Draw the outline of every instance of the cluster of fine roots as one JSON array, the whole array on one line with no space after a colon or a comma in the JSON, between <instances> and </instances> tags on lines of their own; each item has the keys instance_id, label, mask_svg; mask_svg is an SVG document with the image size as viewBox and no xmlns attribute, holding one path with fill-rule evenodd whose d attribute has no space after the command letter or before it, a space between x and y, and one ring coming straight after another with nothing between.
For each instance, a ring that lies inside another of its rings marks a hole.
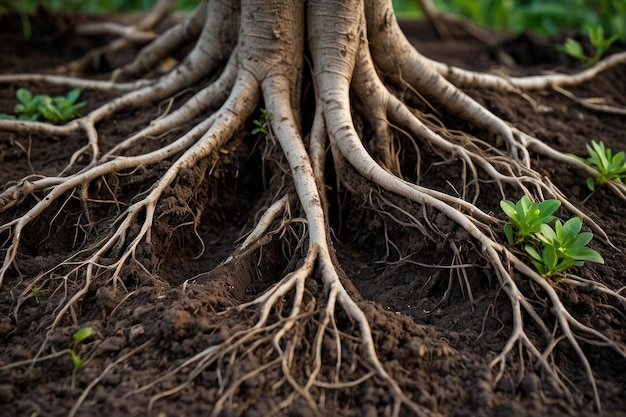
<instances>
[{"instance_id":1,"label":"cluster of fine roots","mask_svg":"<svg viewBox=\"0 0 626 417\"><path fill-rule=\"evenodd\" d=\"M345 285L345 277L335 257L329 224L328 190L337 186L366 200L387 201L387 218L435 242L443 242L446 236L422 215L427 212L443 215L463 231L496 280L491 281L510 302L513 320L512 333L490 364L496 383L505 371L508 356L523 350L557 392L571 399L571 387L551 358L558 344L570 345L587 375L597 409L602 404L583 345L601 345L626 359L624 346L581 322L565 308L553 283L539 275L502 241L502 221L491 214L499 206L478 207L480 186L497 187L505 199L526 193L536 199L557 198L567 212L579 216L609 246L608 237L587 214L569 202L566 195L533 169L530 155L561 161L589 176L598 175L592 168L513 127L463 92L463 88L516 92L570 86L591 79L600 71L626 63L626 54L617 54L579 74L508 78L458 69L426 58L412 47L399 29L390 0L204 0L195 11L158 37L151 36L150 28L163 17L172 1L161 1L150 17L130 29L117 26L88 28L93 31L110 30L121 38L102 53L151 40L131 63L115 70L110 82L55 75L3 75L0 83L36 82L111 92L116 98L66 125L0 119L0 130L32 135L62 137L82 133L85 143L56 175L33 175L16 179L0 192L1 284L4 291L19 287L13 314L18 320L20 303L42 285L64 295L54 310L49 330L75 319L75 311L87 293L108 286L124 288L123 277L127 268L142 268L142 254L155 237L154 225L162 214L162 202L178 179L191 170L201 176L222 156L221 152L261 108L267 108L269 133L280 147L285 182L243 240L219 268L251 260L250 252L261 251L265 242L285 236L296 221L303 226L284 277L256 298L223 314L247 314L248 324L191 357L153 384L186 371L188 382L210 366L233 366L250 351L265 350L269 359L257 368L223 383L214 410L215 416L229 403L243 383L273 369L279 369L293 393L277 406L277 411L301 400L322 415L321 391L354 387L372 378L390 394L394 415L436 415L420 394L404 392L380 362L368 319ZM27 230L42 216L62 216L68 201L80 201L84 208L76 226L86 238L67 256L43 271L21 273L20 252ZM122 110L168 99L192 88L194 92L177 108L122 138L108 149L101 146L98 128ZM462 186L454 196L424 185L419 155L423 149L462 168ZM485 133L494 143L460 132L449 131L427 112L430 103ZM559 284L574 292L580 287L606 295L624 308L626 301L616 290L570 275ZM129 201L122 201L110 179L136 175L144 181L142 191ZM188 46L190 52L170 71L153 79L151 70L166 58ZM305 373L294 373L296 347L307 350ZM107 227L91 218L93 205L107 205ZM357 349L364 360L347 365L342 363L342 349ZM335 349L335 374L327 375L320 369L330 349ZM303 83L311 84L315 101L303 109ZM336 318L339 310L354 327L339 330ZM611 184L612 192L624 199L626 191L621 184ZM408 169L402 156L412 154L418 166ZM153 401L183 389L185 383L154 397ZM543 335L542 341L528 336L529 325ZM315 281L324 291L311 293L309 283ZM552 312L549 319L538 311L539 306ZM158 175L144 175L145 169L155 169ZM100 199L93 197L94 189L100 190Z\"/></svg>"}]
</instances>

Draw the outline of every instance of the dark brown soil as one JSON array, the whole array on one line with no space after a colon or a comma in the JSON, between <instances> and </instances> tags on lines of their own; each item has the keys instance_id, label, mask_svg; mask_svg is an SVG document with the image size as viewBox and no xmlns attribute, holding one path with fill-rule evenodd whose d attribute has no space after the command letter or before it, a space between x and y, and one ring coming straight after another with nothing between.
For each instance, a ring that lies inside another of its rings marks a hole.
<instances>
[{"instance_id":1,"label":"dark brown soil","mask_svg":"<svg viewBox=\"0 0 626 417\"><path fill-rule=\"evenodd\" d=\"M95 284L68 321L47 332L65 290L82 285L72 277L63 285L49 281L36 296L24 300L16 315L12 315L25 281L50 268L72 253L77 237L75 224L81 212L80 203L69 198L63 219L48 215L27 229L18 260L21 275L9 275L0 289L0 366L73 347L71 336L79 327L92 326L97 334L75 349L90 361L77 374L75 388L70 387L72 365L68 355L0 372L0 416L66 416L89 384L100 376L76 414L82 416L146 416L149 398L184 381L178 375L142 393L133 391L157 379L189 357L227 337L246 323L220 313L228 307L250 300L294 267L283 259L284 247L268 243L263 260L242 261L238 270L216 267L230 254L243 230L249 230L258 211L266 205L273 191L262 178L263 164L254 140L244 134L234 139L216 160L182 175L161 204L154 246L143 245L135 256L144 269L128 267L116 288ZM590 385L579 360L566 341L559 344L554 359L575 396L572 403L557 395L541 371L528 362L528 355L510 354L504 378L495 387L488 364L510 336L512 318L509 304L470 241L442 218L434 217L440 227L450 229L453 237L443 246L425 241L418 231L396 227L376 211L385 205L344 194L341 209L331 208L338 261L363 300L360 304L370 320L382 363L410 397L447 416L586 416L595 414ZM626 118L587 110L553 91L522 95L475 91L470 93L510 123L562 151L586 156L585 143L595 138L613 149L626 149ZM0 17L0 73L45 71L79 57L105 40L83 38L73 33L74 25L88 18L43 13L34 18L32 40L23 40L18 18ZM590 196L583 177L562 164L534 157L533 166L547 176L606 231L617 250L597 239L591 245L605 257L606 265L587 265L576 273L616 289L626 286L626 258L620 250L626 243L626 204L602 187ZM32 137L0 132L0 184L7 185L29 174L55 174L74 151L83 146L84 137ZM468 68L486 70L500 66L495 51L472 39L459 38L454 45L443 43L425 23L405 22L405 32L424 55ZM626 345L626 322L624 306L594 293L558 286L566 306L583 322ZM599 387L604 416L626 416L626 360L608 349L583 344ZM149 416L208 416L220 394L215 369L209 368L177 394L156 401ZM515 75L555 69L570 73L581 67L555 51L555 43L524 36L501 38L502 49L521 64L504 70ZM317 400L328 415L373 416L391 414L389 397L379 384L369 381ZM265 416L290 393L289 386L271 371L241 386L243 402L229 405L226 415ZM150 106L130 109L98 127L104 148L158 116L162 102ZM582 97L602 97L612 104L626 106L626 67L619 67L571 90ZM399 256L429 265L450 265L453 261L449 243L457 244L464 263L477 265L467 270L471 294L456 283L448 301L439 304L448 286L449 270L398 262ZM158 177L168 166L158 166L120 178L114 186L131 196L143 191L140 182ZM459 176L447 166L431 167L425 184L453 194ZM497 212L500 195L496 187L483 186L478 206ZM12 112L17 84L0 84L0 112ZM230 378L263 365L265 358L251 354L239 369L229 369L219 378ZM112 96L86 90L81 97L89 102L85 112L106 102ZM179 226L187 210L203 207L199 227ZM298 402L280 415L312 416L305 402ZM115 212L115 204L102 203L93 221L109 219ZM29 85L37 93L56 94L64 90L43 85ZM199 192L198 177L209 165L213 169ZM358 350L343 353L346 362L359 363ZM348 332L351 324L338 312L339 329ZM471 129L456 120L443 120L455 129ZM20 213L8 211L0 215L1 224ZM308 292L319 295L323 290L311 282ZM529 326L529 335L539 341L541 332ZM385 235L399 250L385 244ZM550 310L540 313L550 321ZM532 291L521 279L518 285ZM334 359L323 365L332 368Z\"/></svg>"}]
</instances>

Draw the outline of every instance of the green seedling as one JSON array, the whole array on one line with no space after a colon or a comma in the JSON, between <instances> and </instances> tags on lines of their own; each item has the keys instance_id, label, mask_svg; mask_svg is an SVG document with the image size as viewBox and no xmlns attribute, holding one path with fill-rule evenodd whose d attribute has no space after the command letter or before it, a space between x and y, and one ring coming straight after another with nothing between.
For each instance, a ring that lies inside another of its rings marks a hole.
<instances>
[{"instance_id":1,"label":"green seedling","mask_svg":"<svg viewBox=\"0 0 626 417\"><path fill-rule=\"evenodd\" d=\"M94 333L94 331L92 327L85 327L78 330L78 331L74 333L73 338L76 345L77 345L81 343L88 338Z\"/></svg>"},{"instance_id":2,"label":"green seedling","mask_svg":"<svg viewBox=\"0 0 626 417\"><path fill-rule=\"evenodd\" d=\"M84 327L75 332L73 336L74 342L74 348L63 351L70 354L74 367L72 374L71 381L71 388L75 388L75 384L76 376L77 372L87 364L89 360L83 360L80 356L75 350L77 346L93 334L94 332L93 328L89 327Z\"/></svg>"},{"instance_id":3,"label":"green seedling","mask_svg":"<svg viewBox=\"0 0 626 417\"><path fill-rule=\"evenodd\" d=\"M587 143L586 147L589 154L588 159L577 158L598 171L598 175L595 179L591 177L587 179L587 185L590 190L594 191L596 185L601 185L611 181L621 183L626 179L626 154L622 151L614 154L610 148L605 147L604 143L592 141L591 146Z\"/></svg>"},{"instance_id":4,"label":"green seedling","mask_svg":"<svg viewBox=\"0 0 626 417\"><path fill-rule=\"evenodd\" d=\"M272 115L267 109L261 108L261 118L257 120L253 120L253 122L256 127L250 132L254 135L260 133L267 137L271 137L270 127L270 123L272 118Z\"/></svg>"},{"instance_id":5,"label":"green seedling","mask_svg":"<svg viewBox=\"0 0 626 417\"><path fill-rule=\"evenodd\" d=\"M561 275L566 270L574 266L582 266L585 261L604 264L604 260L598 252L585 246L594 238L592 232L581 232L582 220L577 217L571 218L563 224L560 220L555 220L554 229L548 224L556 218L552 215L560 205L559 200L547 200L538 203L532 202L528 196L524 196L515 204L507 200L502 200L500 205L510 220L504 227L505 234L510 245L525 243L524 249L532 259L531 263L542 276L547 278Z\"/></svg>"},{"instance_id":6,"label":"green seedling","mask_svg":"<svg viewBox=\"0 0 626 417\"><path fill-rule=\"evenodd\" d=\"M76 376L77 372L85 366L89 361L89 359L83 359L77 351L77 347L94 333L96 333L92 327L84 327L73 333L73 338L74 342L72 348L68 348L58 351L53 350L51 354L31 359L20 361L0 367L3 370L25 365L31 365L35 363L41 362L60 357L66 354L70 355L73 365L73 369L71 377L71 388L75 388Z\"/></svg>"},{"instance_id":7,"label":"green seedling","mask_svg":"<svg viewBox=\"0 0 626 417\"><path fill-rule=\"evenodd\" d=\"M94 333L94 329L91 327L83 327L74 333L73 336L74 343L72 348L65 349L40 359L44 359L55 358L65 354L69 354L73 364L73 369L71 377L71 381L70 385L72 389L75 387L76 376L77 372L85 366L90 361L82 359L76 350L78 345L87 339Z\"/></svg>"},{"instance_id":8,"label":"green seedling","mask_svg":"<svg viewBox=\"0 0 626 417\"><path fill-rule=\"evenodd\" d=\"M55 96L57 97L42 96L41 103L39 109L44 118L54 123L63 123L74 119L81 116L78 110L85 106L85 102L76 103L76 101L80 95L81 91L77 88L70 91L66 96Z\"/></svg>"},{"instance_id":9,"label":"green seedling","mask_svg":"<svg viewBox=\"0 0 626 417\"><path fill-rule=\"evenodd\" d=\"M593 55L589 56L584 53L582 45L577 41L571 38L567 38L564 44L560 49L568 55L587 64L593 64L598 62L610 47L619 37L619 35L614 35L606 39L604 35L604 30L602 26L598 25L594 27L588 27L587 32L595 51Z\"/></svg>"},{"instance_id":10,"label":"green seedling","mask_svg":"<svg viewBox=\"0 0 626 417\"><path fill-rule=\"evenodd\" d=\"M38 304L39 302L39 295L41 291L42 287L38 286L34 286L32 290L32 294L35 299Z\"/></svg>"},{"instance_id":11,"label":"green seedling","mask_svg":"<svg viewBox=\"0 0 626 417\"><path fill-rule=\"evenodd\" d=\"M594 238L592 232L580 232L582 225L582 219L575 217L570 219L563 224L560 220L556 220L554 229L546 224L541 224L541 232L536 235L540 244L534 246L529 244L525 246L525 250L533 259L532 263L540 274L545 277L551 277L560 274L567 269L574 266L582 266L585 261L603 264L604 260L598 252L585 246Z\"/></svg>"},{"instance_id":12,"label":"green seedling","mask_svg":"<svg viewBox=\"0 0 626 417\"><path fill-rule=\"evenodd\" d=\"M14 110L20 120L26 120L37 121L41 116L41 112L38 110L43 96L39 95L33 96L29 90L22 88L17 90L16 96L19 103L15 105Z\"/></svg>"},{"instance_id":13,"label":"green seedling","mask_svg":"<svg viewBox=\"0 0 626 417\"><path fill-rule=\"evenodd\" d=\"M16 96L18 101L14 109L16 116L3 113L0 114L0 118L9 119L14 119L34 121L40 120L42 117L47 121L54 123L64 123L81 116L78 110L85 106L86 102L76 102L81 92L78 88L73 89L65 96L58 96L52 97L45 95L34 95L27 89L21 88L17 90Z\"/></svg>"},{"instance_id":14,"label":"green seedling","mask_svg":"<svg viewBox=\"0 0 626 417\"><path fill-rule=\"evenodd\" d=\"M551 222L555 218L553 214L560 206L560 201L552 199L537 203L531 201L529 197L525 195L515 204L507 200L502 200L500 203L501 208L509 218L509 222L504 227L504 232L510 245L518 244L540 232L541 230L541 225Z\"/></svg>"}]
</instances>

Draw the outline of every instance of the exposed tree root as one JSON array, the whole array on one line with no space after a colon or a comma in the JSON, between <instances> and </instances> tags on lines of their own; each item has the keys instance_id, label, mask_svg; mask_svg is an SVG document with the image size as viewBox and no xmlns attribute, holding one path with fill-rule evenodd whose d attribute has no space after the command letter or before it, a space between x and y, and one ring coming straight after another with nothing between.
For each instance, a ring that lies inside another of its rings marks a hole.
<instances>
[{"instance_id":1,"label":"exposed tree root","mask_svg":"<svg viewBox=\"0 0 626 417\"><path fill-rule=\"evenodd\" d=\"M506 77L499 75L489 74L471 71L448 65L424 58L443 76L459 87L486 88L504 91L533 90L543 90L555 86L564 87L576 85L591 80L599 73L618 65L623 65L626 61L626 53L621 52L610 56L591 67L585 70L575 74L554 74L519 77Z\"/></svg>"},{"instance_id":2,"label":"exposed tree root","mask_svg":"<svg viewBox=\"0 0 626 417\"><path fill-rule=\"evenodd\" d=\"M347 389L373 379L389 391L393 415L438 415L429 402L429 393L405 393L379 360L368 318L348 292L332 248L328 215L326 151L329 147L339 183L354 194L379 198L390 222L409 226L432 241L446 242L447 234L433 225L425 214L423 223L414 210L437 211L461 227L494 274L509 301L514 325L507 343L490 363L499 381L506 369L507 358L520 345L559 393L573 401L574 394L551 359L559 343L569 343L585 370L598 411L602 403L584 345L606 346L626 360L624 346L578 320L562 303L559 288L536 273L500 237L501 220L488 213L498 206L478 207L481 186L497 186L504 199L515 189L539 199L559 198L566 210L580 217L609 243L607 235L559 189L531 167L530 153L563 162L589 175L598 175L593 169L514 128L465 94L462 87L488 88L503 91L541 89L584 82L610 66L623 65L626 55L617 54L580 74L511 78L470 72L438 63L421 56L400 33L389 1L347 0L342 2L281 0L240 2L211 0L202 3L194 13L146 47L133 63L115 72L114 80L140 78L174 50L197 40L193 49L174 70L151 81L103 82L53 76L1 76L0 83L31 81L108 90L124 94L63 127L23 121L0 121L0 129L21 133L62 136L84 131L85 147L76 151L58 175L19 178L0 194L0 212L10 216L0 227L5 258L0 269L0 283L11 285L23 279L14 314L18 321L21 303L42 285L61 295L49 325L51 329L72 318L83 297L96 286L124 287L123 272L131 263L151 274L136 255L141 246L151 244L154 223L162 213L159 205L178 177L216 155L250 118L262 99L271 117L268 126L283 152L293 186L281 190L247 237L222 266L240 262L243 254L261 250L265 237L287 233L287 212L301 212L307 223L284 278L257 298L225 313L225 318L246 315L253 317L224 340L197 353L142 390L152 389L175 374L188 372L186 382L156 395L151 403L179 391L210 366L224 373L253 354L268 360L258 367L218 381L221 390L212 415L219 415L238 394L241 385L271 368L280 370L292 392L271 411L278 413L303 399L317 416L325 414L319 390ZM57 265L35 276L20 276L20 250L26 229L42 216L55 217L73 200L83 202L85 242ZM208 80L208 84L174 111L122 139L112 149L100 150L97 125L123 109L163 99ZM105 193L116 208L107 220L112 227L95 230L89 214L90 187L156 166L167 162L166 168L132 200L122 202L112 187ZM462 187L456 196L420 184L422 168L406 171L397 137L408 137L415 155L429 148L444 162L457 161L463 169ZM493 145L466 134L454 134L407 102L423 100L425 96L468 123L496 136ZM301 94L306 43L311 56L316 108L310 132L304 132ZM571 275L560 284L573 292L582 287L611 298L623 318L626 301L620 291ZM449 241L456 273L450 273L449 291L456 277L470 300L473 295L461 251ZM196 117L205 118L163 146L155 144L150 152L134 153L137 146L190 123ZM310 361L297 372L294 362L308 326L314 329L314 339L306 341ZM322 373L323 356L334 351L335 374ZM353 325L349 335L338 328L336 318L338 308ZM342 363L344 349L356 349L366 360ZM106 51L126 45L132 36L127 32ZM323 295L313 293L309 287L311 280L323 283ZM536 305L546 306L553 313L549 320L540 315ZM616 194L626 199L624 185L611 184ZM401 199L405 204L391 203L387 196ZM154 25L142 23L137 27L143 31ZM497 149L504 143L510 154ZM544 337L538 342L531 330ZM547 299L539 299L529 286Z\"/></svg>"},{"instance_id":3,"label":"exposed tree root","mask_svg":"<svg viewBox=\"0 0 626 417\"><path fill-rule=\"evenodd\" d=\"M77 33L85 35L109 35L116 36L117 39L104 46L95 49L82 58L67 64L56 70L63 73L82 73L89 68L93 68L98 69L102 60L109 56L116 54L133 45L142 45L153 40L157 35L151 30L169 15L177 0L159 0L151 10L150 13L146 14L136 25L126 26L110 23L95 23L82 26L77 29ZM197 9L201 10L202 6Z\"/></svg>"}]
</instances>

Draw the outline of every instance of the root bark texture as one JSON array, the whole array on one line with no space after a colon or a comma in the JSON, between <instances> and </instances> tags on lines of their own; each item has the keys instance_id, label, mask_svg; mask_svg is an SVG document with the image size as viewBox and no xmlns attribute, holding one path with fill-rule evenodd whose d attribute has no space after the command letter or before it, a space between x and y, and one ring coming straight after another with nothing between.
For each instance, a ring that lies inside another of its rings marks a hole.
<instances>
[{"instance_id":1,"label":"root bark texture","mask_svg":"<svg viewBox=\"0 0 626 417\"><path fill-rule=\"evenodd\" d=\"M116 70L110 83L50 75L4 75L1 83L37 82L111 90L120 96L63 127L23 121L0 121L0 129L36 135L62 136L82 132L86 141L56 176L34 175L16 180L0 193L2 254L0 282L4 291L20 282L14 317L19 321L21 304L31 296L34 288L46 287L59 296L48 330L73 320L73 312L88 293L102 287L125 288L123 276L131 264L150 274L137 253L153 242L154 223L164 214L160 204L181 175L203 166L203 161L218 160L226 144L249 126L249 121L260 105L268 111L266 133L280 146L283 184L248 235L220 267L242 263L272 240L291 242L288 266L281 280L254 299L224 312L224 318L247 317L229 336L184 360L153 383L137 390L155 392L150 409L164 397L177 393L208 369L226 372L254 356L267 359L261 366L219 379L220 393L212 415L219 415L242 393L241 386L274 368L283 374L274 386L289 385L290 393L270 411L279 413L302 401L317 415L326 414L324 393L351 388L373 380L390 395L390 415L439 415L429 392L407 392L386 369L378 355L369 320L336 259L330 227L328 191L333 185L366 199L386 202L386 219L439 243L446 242L447 234L431 222L426 212L444 216L460 228L497 282L491 284L507 298L512 317L511 337L491 361L495 386L507 370L507 360L518 352L544 373L546 382L561 396L576 403L570 384L553 359L558 345L567 344L585 370L597 411L601 409L601 396L596 387L593 370L585 349L593 344L612 351L626 361L625 346L581 322L562 302L555 284L538 275L515 250L502 242L501 219L493 216L499 204L479 205L481 187L497 187L504 198L525 193L536 199L559 198L568 212L578 215L609 243L607 236L586 213L567 200L567 195L532 168L531 154L567 163L588 175L598 175L591 168L513 127L462 91L466 87L513 91L569 86L586 81L608 67L625 63L619 53L580 74L511 78L470 72L427 59L412 47L398 28L390 1L358 0L264 0L224 1L203 1L194 13L148 44L131 64ZM24 235L41 218L57 218L72 201L83 202L84 242L49 269L30 276L19 273ZM110 120L121 110L170 97L190 87L196 90L171 113L122 137L113 147L101 149L97 126ZM453 161L463 168L462 188L455 196L422 184L419 156L423 150L436 154L441 162ZM427 99L495 139L491 144L468 134L453 134L411 103ZM116 178L163 166L157 178L148 179L134 199L124 201L109 184ZM115 27L91 27L84 30L111 30L123 36L113 50L145 36L171 2L159 2L159 9L133 31ZM617 291L576 276L566 276L560 284L572 292L582 287L612 299L624 314L625 297ZM89 221L95 187L106 190L114 209L106 220L110 227L98 229ZM152 79L139 80L173 51L193 43L190 53L170 72ZM468 280L460 249L452 242L448 242L460 272L456 275L469 298L483 291ZM310 114L303 108L303 84L309 69L316 109ZM408 170L402 158L407 146L419 162ZM160 384L184 374L183 382L167 389ZM323 370L330 354L335 360L334 373ZM346 364L348 351L357 352L363 358ZM622 184L612 184L613 190L622 199L626 194ZM347 328L337 323L338 314L352 325ZM326 184L329 171L337 178L337 184ZM304 367L295 357L306 351ZM324 290L315 292L313 282L320 283ZM296 216L301 232L293 233Z\"/></svg>"}]
</instances>

